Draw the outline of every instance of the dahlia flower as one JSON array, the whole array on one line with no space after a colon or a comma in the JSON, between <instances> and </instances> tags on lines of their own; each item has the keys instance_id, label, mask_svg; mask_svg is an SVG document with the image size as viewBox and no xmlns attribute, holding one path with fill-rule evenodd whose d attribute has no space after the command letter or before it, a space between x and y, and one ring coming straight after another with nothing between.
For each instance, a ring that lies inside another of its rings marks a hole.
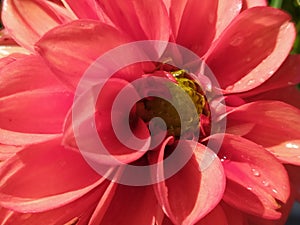
<instances>
[{"instance_id":1,"label":"dahlia flower","mask_svg":"<svg viewBox=\"0 0 300 225\"><path fill-rule=\"evenodd\" d=\"M90 224L120 224L205 225L209 224L240 225L284 224L294 200L299 199L300 127L299 92L294 88L300 81L299 73L300 57L296 55L289 55L295 36L295 29L289 15L277 9L267 7L265 1L167 0L102 1L88 0L84 1L4 0L2 19L9 36L27 53L12 54L0 59L0 212L1 224ZM96 145L100 140L106 151L99 151ZM155 43L144 48L138 48L140 43ZM117 70L112 67L125 62L126 66ZM129 65L127 59L143 59ZM136 168L146 168L140 175ZM99 137L96 141L93 132Z\"/></svg>"}]
</instances>

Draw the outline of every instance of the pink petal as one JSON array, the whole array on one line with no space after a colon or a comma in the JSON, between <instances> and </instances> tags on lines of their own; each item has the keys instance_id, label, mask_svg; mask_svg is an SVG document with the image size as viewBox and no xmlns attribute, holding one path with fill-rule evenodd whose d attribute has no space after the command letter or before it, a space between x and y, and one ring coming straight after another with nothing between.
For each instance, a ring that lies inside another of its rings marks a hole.
<instances>
[{"instance_id":1,"label":"pink petal","mask_svg":"<svg viewBox=\"0 0 300 225\"><path fill-rule=\"evenodd\" d=\"M72 97L69 93L55 92L28 91L22 93L16 94L6 97L0 98L0 124L1 128L15 131L19 132L32 133L62 133L62 127L65 116L72 102Z\"/></svg>"},{"instance_id":2,"label":"pink petal","mask_svg":"<svg viewBox=\"0 0 300 225\"><path fill-rule=\"evenodd\" d=\"M46 212L21 213L8 210L9 209L0 208L0 212L1 224L4 225L22 224L23 225L41 224L54 225L61 224L68 225L75 224L77 221L76 225L86 225L88 222L90 217L94 210L97 203L101 197L103 193L105 185L101 187L97 188L76 200L75 201L55 209L44 211ZM69 222L73 221L73 223Z\"/></svg>"},{"instance_id":3,"label":"pink petal","mask_svg":"<svg viewBox=\"0 0 300 225\"><path fill-rule=\"evenodd\" d=\"M128 42L128 38L113 28L100 22L89 20L78 20L56 28L44 35L36 45L36 49L42 56L44 58L51 68L59 77L59 78L75 90L79 81L88 67L100 56L113 48L125 43ZM57 57L59 54L59 61Z\"/></svg>"},{"instance_id":4,"label":"pink petal","mask_svg":"<svg viewBox=\"0 0 300 225\"><path fill-rule=\"evenodd\" d=\"M223 193L225 182L223 174L223 169L218 159L214 158L214 153L201 144L190 142L186 141L178 145L180 152L194 151L192 157L186 165L177 173L171 177L156 184L154 186L157 198L163 209L166 214L174 224L184 224L189 225L194 224L209 213L219 202L223 195ZM150 156L150 162L156 163L161 162L164 158L164 153L168 139L167 139L161 149L153 152ZM160 177L164 177L165 168L158 163L157 169L153 175L155 178ZM210 165L204 170L200 172L200 166L202 166L204 162L202 161L208 158L213 159Z\"/></svg>"},{"instance_id":5,"label":"pink petal","mask_svg":"<svg viewBox=\"0 0 300 225\"><path fill-rule=\"evenodd\" d=\"M184 46L188 48L196 53L201 56L206 52L214 38L216 32L215 27L217 19L218 1L216 0L206 1L188 0L180 1L172 0L170 6L169 10L172 30L175 41L179 44Z\"/></svg>"},{"instance_id":6,"label":"pink petal","mask_svg":"<svg viewBox=\"0 0 300 225\"><path fill-rule=\"evenodd\" d=\"M266 0L243 0L243 10L247 10L246 9L258 6L267 6L268 4Z\"/></svg>"},{"instance_id":7,"label":"pink petal","mask_svg":"<svg viewBox=\"0 0 300 225\"><path fill-rule=\"evenodd\" d=\"M258 94L263 94L268 91L272 91L273 90L291 86L294 86L300 83L300 77L299 73L300 69L300 55L289 55L288 57L274 75L272 76L261 85L247 92L238 95L244 98L251 97ZM275 93L277 90L273 92Z\"/></svg>"},{"instance_id":8,"label":"pink petal","mask_svg":"<svg viewBox=\"0 0 300 225\"><path fill-rule=\"evenodd\" d=\"M47 91L51 90L59 92L67 92L67 89L61 84L43 61L41 57L32 55L28 56L21 55L16 57L6 57L0 61L1 68L0 73L0 89L1 87L0 97L6 97L10 95L16 94L28 91L45 90L50 89Z\"/></svg>"},{"instance_id":9,"label":"pink petal","mask_svg":"<svg viewBox=\"0 0 300 225\"><path fill-rule=\"evenodd\" d=\"M146 153L150 145L150 135L147 125L133 113L130 113L131 108L128 109L129 119L127 116L126 104L133 98L140 99L135 89L131 86L126 95L127 99L123 99L121 108L118 108L119 111L112 109L113 104L120 91L129 84L127 81L119 79L111 78L105 84L102 88L96 103L91 101L97 98L97 94L93 93L93 90L82 100L77 101L72 113L66 121L66 130L68 131L65 135L64 145L75 148L79 148L83 151L94 155L98 161L104 164L112 164L129 163L138 159ZM134 136L142 139L140 143L134 142ZM98 138L100 138L103 146L99 145ZM126 125L130 126L129 130L126 130ZM120 132L116 132L117 127ZM73 133L73 129L75 129L76 133ZM89 106L93 108L90 110ZM116 112L116 114L111 113Z\"/></svg>"},{"instance_id":10,"label":"pink petal","mask_svg":"<svg viewBox=\"0 0 300 225\"><path fill-rule=\"evenodd\" d=\"M0 46L0 58L5 57L11 54L16 53L25 54L29 54L29 51L23 48L24 47L16 46Z\"/></svg>"},{"instance_id":11,"label":"pink petal","mask_svg":"<svg viewBox=\"0 0 300 225\"><path fill-rule=\"evenodd\" d=\"M19 146L12 146L0 144L0 162L4 161L8 159L12 156L19 151L23 149L23 147ZM0 142L1 144L1 140Z\"/></svg>"},{"instance_id":12,"label":"pink petal","mask_svg":"<svg viewBox=\"0 0 300 225\"><path fill-rule=\"evenodd\" d=\"M27 147L5 162L0 171L1 182L0 189L0 206L24 213L31 213L42 212L61 207L69 203L74 201L87 193L99 185L103 186L104 190L109 182L103 179L88 166L82 157L78 152L67 150L60 146L60 138L52 141L38 145Z\"/></svg>"},{"instance_id":13,"label":"pink petal","mask_svg":"<svg viewBox=\"0 0 300 225\"><path fill-rule=\"evenodd\" d=\"M294 41L295 35L295 26L290 22L290 16L282 11L273 8L265 7L256 7L245 11L238 15L235 19L222 34L209 51L206 57L206 61L208 65L214 73L221 87L227 92L243 92L254 88L258 86L270 77L280 66L290 51Z\"/></svg>"},{"instance_id":14,"label":"pink petal","mask_svg":"<svg viewBox=\"0 0 300 225\"><path fill-rule=\"evenodd\" d=\"M237 108L229 113L227 117L229 124L228 132L240 135L239 131L241 126L245 124L252 124L249 128L248 132L242 132L244 137L264 147L285 163L290 163L300 165L300 136L299 132L300 128L300 110L282 102L272 101L256 101L258 102L249 103Z\"/></svg>"},{"instance_id":15,"label":"pink petal","mask_svg":"<svg viewBox=\"0 0 300 225\"><path fill-rule=\"evenodd\" d=\"M169 38L170 30L167 11L164 4L163 4L162 0L153 1L149 0L135 0L129 1L117 0L113 2L108 0L103 0L101 1L97 0L98 4L105 14L107 14L111 21L124 32L128 34L132 37L137 40L163 40L167 41Z\"/></svg>"},{"instance_id":16,"label":"pink petal","mask_svg":"<svg viewBox=\"0 0 300 225\"><path fill-rule=\"evenodd\" d=\"M1 143L19 145L28 144L36 138L39 140L49 138L40 134L51 133L61 133L64 118L72 103L73 94L67 91L65 87L61 84L41 60L41 58L36 56L27 56L29 57L15 59L7 57L7 64L0 72L0 86L1 90L0 97L0 129L1 127L0 135ZM39 133L36 135L32 134L26 135L21 132L30 133ZM15 133L6 131L4 129L15 131Z\"/></svg>"},{"instance_id":17,"label":"pink petal","mask_svg":"<svg viewBox=\"0 0 300 225\"><path fill-rule=\"evenodd\" d=\"M52 3L52 4L47 1L29 0L17 1L19 0L5 0L3 4L2 19L3 23L7 30L10 35L15 39L17 43L26 48L33 51L33 46L38 39L45 33L54 27L60 24L71 20L70 16L59 6Z\"/></svg>"},{"instance_id":18,"label":"pink petal","mask_svg":"<svg viewBox=\"0 0 300 225\"><path fill-rule=\"evenodd\" d=\"M220 0L218 3L218 10L217 14L218 14L216 26L216 32L215 39L219 37L220 35L231 22L235 17L239 14L242 7L242 2L241 0L237 0L225 1Z\"/></svg>"},{"instance_id":19,"label":"pink petal","mask_svg":"<svg viewBox=\"0 0 300 225\"><path fill-rule=\"evenodd\" d=\"M28 55L23 54L15 53L12 54L2 58L0 58L0 73L2 69L6 67L5 66L15 61L20 58L24 58ZM1 80L1 76L3 76L2 74L0 77Z\"/></svg>"},{"instance_id":20,"label":"pink petal","mask_svg":"<svg viewBox=\"0 0 300 225\"><path fill-rule=\"evenodd\" d=\"M242 137L229 134L226 134L223 139L222 146L218 154L222 161L227 179L225 193L223 198L225 202L247 213L270 219L276 219L280 217L280 213L275 211L281 207L276 200L286 203L290 194L288 174L282 164L271 154L262 147ZM221 135L213 135L210 140L217 141L224 136Z\"/></svg>"},{"instance_id":21,"label":"pink petal","mask_svg":"<svg viewBox=\"0 0 300 225\"><path fill-rule=\"evenodd\" d=\"M27 145L40 143L57 138L61 136L61 134L40 134L28 133L16 132L8 130L5 130L0 128L0 143L2 144L16 146L23 146Z\"/></svg>"},{"instance_id":22,"label":"pink petal","mask_svg":"<svg viewBox=\"0 0 300 225\"><path fill-rule=\"evenodd\" d=\"M18 44L14 41L5 28L4 28L0 30L0 44L3 45L16 45Z\"/></svg>"},{"instance_id":23,"label":"pink petal","mask_svg":"<svg viewBox=\"0 0 300 225\"><path fill-rule=\"evenodd\" d=\"M147 186L139 187L130 186L118 185L114 196L102 220L100 225L109 225L113 224L124 225L130 224L131 225L150 225L154 224L154 220L157 212L160 206L158 204L155 195L151 186ZM100 223L90 223L90 225L95 225Z\"/></svg>"},{"instance_id":24,"label":"pink petal","mask_svg":"<svg viewBox=\"0 0 300 225\"><path fill-rule=\"evenodd\" d=\"M69 0L65 0L64 4L66 3L70 8L76 15L78 18L83 19L93 19L97 20L98 18L96 11L96 4L95 0L79 0L75 1Z\"/></svg>"},{"instance_id":25,"label":"pink petal","mask_svg":"<svg viewBox=\"0 0 300 225\"><path fill-rule=\"evenodd\" d=\"M275 89L270 91L264 92L266 93L261 93L255 96L248 98L244 99L248 102L256 101L261 100L266 100L281 101L293 106L297 108L300 108L300 100L299 102L300 97L300 93L299 86L298 88L295 84L294 86L284 87L285 88Z\"/></svg>"}]
</instances>

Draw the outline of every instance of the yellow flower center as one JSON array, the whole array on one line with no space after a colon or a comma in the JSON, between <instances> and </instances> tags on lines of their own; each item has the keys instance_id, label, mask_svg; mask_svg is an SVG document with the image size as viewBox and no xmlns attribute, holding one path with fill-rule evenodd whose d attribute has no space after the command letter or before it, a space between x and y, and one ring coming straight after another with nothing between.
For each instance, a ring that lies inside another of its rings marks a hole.
<instances>
[{"instance_id":1,"label":"yellow flower center","mask_svg":"<svg viewBox=\"0 0 300 225\"><path fill-rule=\"evenodd\" d=\"M164 120L167 127L167 135L178 137L182 134L189 133L194 133L200 127L199 120L201 114L206 114L208 113L205 107L207 103L206 100L198 83L197 83L189 77L186 71L182 70L170 71L176 81L176 85L180 87L185 92L189 95L194 105L186 104L186 100L182 94L178 90L178 88L174 88L174 85L170 85L168 88L170 93L172 97L172 101L176 101L177 105L181 108L182 112L180 116L175 108L172 104L165 100L161 98L157 97L146 98L142 100L137 103L137 113L145 122L149 122L153 117L159 117ZM188 113L196 109L197 113L197 117L190 117L195 114ZM181 125L184 124L184 127ZM190 107L194 107L193 109Z\"/></svg>"}]
</instances>

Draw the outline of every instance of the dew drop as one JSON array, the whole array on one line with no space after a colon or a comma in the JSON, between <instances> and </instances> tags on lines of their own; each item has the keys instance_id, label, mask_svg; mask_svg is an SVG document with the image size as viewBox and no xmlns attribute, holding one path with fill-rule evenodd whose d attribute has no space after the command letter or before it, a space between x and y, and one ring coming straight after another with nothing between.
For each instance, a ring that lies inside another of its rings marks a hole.
<instances>
[{"instance_id":1,"label":"dew drop","mask_svg":"<svg viewBox=\"0 0 300 225\"><path fill-rule=\"evenodd\" d=\"M251 191L253 188L251 187L246 187L248 188L246 189Z\"/></svg>"},{"instance_id":2,"label":"dew drop","mask_svg":"<svg viewBox=\"0 0 300 225\"><path fill-rule=\"evenodd\" d=\"M253 175L257 177L261 176L260 175L260 172L255 169L251 169Z\"/></svg>"},{"instance_id":3,"label":"dew drop","mask_svg":"<svg viewBox=\"0 0 300 225\"><path fill-rule=\"evenodd\" d=\"M297 149L300 147L296 144L291 143L287 143L286 146L288 148L293 149Z\"/></svg>"},{"instance_id":4,"label":"dew drop","mask_svg":"<svg viewBox=\"0 0 300 225\"><path fill-rule=\"evenodd\" d=\"M272 189L272 191L276 194L278 194L278 191L276 189Z\"/></svg>"},{"instance_id":5,"label":"dew drop","mask_svg":"<svg viewBox=\"0 0 300 225\"><path fill-rule=\"evenodd\" d=\"M268 181L262 181L263 185L266 187L268 187L270 185Z\"/></svg>"},{"instance_id":6,"label":"dew drop","mask_svg":"<svg viewBox=\"0 0 300 225\"><path fill-rule=\"evenodd\" d=\"M228 157L224 156L219 160L222 162L226 162L224 161L228 159L226 158Z\"/></svg>"},{"instance_id":7,"label":"dew drop","mask_svg":"<svg viewBox=\"0 0 300 225\"><path fill-rule=\"evenodd\" d=\"M254 81L256 80L252 79L248 81L247 84L248 85L250 86L256 82Z\"/></svg>"}]
</instances>

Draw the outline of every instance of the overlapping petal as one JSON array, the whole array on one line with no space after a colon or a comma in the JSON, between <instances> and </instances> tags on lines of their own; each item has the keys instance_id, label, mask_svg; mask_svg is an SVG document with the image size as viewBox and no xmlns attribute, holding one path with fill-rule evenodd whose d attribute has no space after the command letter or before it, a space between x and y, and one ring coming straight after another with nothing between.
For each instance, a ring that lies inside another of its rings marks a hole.
<instances>
[{"instance_id":1,"label":"overlapping petal","mask_svg":"<svg viewBox=\"0 0 300 225\"><path fill-rule=\"evenodd\" d=\"M170 1L169 10L173 38L175 39L175 42L188 48L196 53L201 56L206 52L214 38L215 37L218 5L218 0L205 1L189 0L179 1L173 0Z\"/></svg>"},{"instance_id":2,"label":"overlapping petal","mask_svg":"<svg viewBox=\"0 0 300 225\"><path fill-rule=\"evenodd\" d=\"M72 102L73 95L62 85L45 65L39 57L31 56L30 57L22 58L9 64L0 71L0 85L1 89L0 96L0 119L0 128L18 132L33 133L61 133L64 118Z\"/></svg>"},{"instance_id":3,"label":"overlapping petal","mask_svg":"<svg viewBox=\"0 0 300 225\"><path fill-rule=\"evenodd\" d=\"M71 17L65 9L59 6L48 1L42 0L43 1L35 0L5 0L3 3L2 20L7 30L17 43L26 48L32 51L34 50L33 47L36 41L45 33L54 27L66 22L71 21Z\"/></svg>"},{"instance_id":4,"label":"overlapping petal","mask_svg":"<svg viewBox=\"0 0 300 225\"><path fill-rule=\"evenodd\" d=\"M97 21L89 20L78 20L65 25L63 25L52 30L43 36L40 41L36 45L36 49L45 60L49 66L59 77L64 82L74 89L76 88L80 79L88 67L101 55L115 47L128 42L126 35L119 32L113 28ZM100 69L98 73L102 73Z\"/></svg>"},{"instance_id":5,"label":"overlapping petal","mask_svg":"<svg viewBox=\"0 0 300 225\"><path fill-rule=\"evenodd\" d=\"M70 8L78 18L83 19L93 19L97 20L98 18L96 10L96 1L94 0L79 0L75 1L69 0L65 0L64 3L67 6L65 7L70 7Z\"/></svg>"},{"instance_id":6,"label":"overlapping petal","mask_svg":"<svg viewBox=\"0 0 300 225\"><path fill-rule=\"evenodd\" d=\"M282 65L281 66L276 72L276 73L261 85L247 92L239 94L239 96L240 96L247 99L254 99L258 100L255 95L263 95L270 91L274 91L272 92L275 93L279 90L277 89L287 88L291 86L295 86L300 83L300 77L299 73L300 69L300 55L289 55ZM297 97L296 96L288 95L288 93L284 94L285 93L279 93L281 94L283 98L288 98L297 99ZM270 100L272 100L271 97Z\"/></svg>"},{"instance_id":7,"label":"overlapping petal","mask_svg":"<svg viewBox=\"0 0 300 225\"><path fill-rule=\"evenodd\" d=\"M218 155L222 160L227 180L226 187L223 199L227 203L245 212L265 218L270 219L276 219L280 217L280 213L276 211L280 206L278 200L286 204L290 193L289 185L289 179L286 171L281 163L271 154L262 147L255 143L241 137L229 134L225 134L220 151L219 151ZM213 135L210 140L217 141L220 139L219 135ZM268 169L272 166L272 170Z\"/></svg>"},{"instance_id":8,"label":"overlapping petal","mask_svg":"<svg viewBox=\"0 0 300 225\"><path fill-rule=\"evenodd\" d=\"M290 21L290 16L282 11L276 9L265 7L254 7L239 14L231 24L227 28L211 48L207 54L206 59L207 64L211 68L219 82L221 87L227 92L241 92L249 90L258 86L272 76L282 63L291 50L295 36L295 29L293 25Z\"/></svg>"},{"instance_id":9,"label":"overlapping petal","mask_svg":"<svg viewBox=\"0 0 300 225\"><path fill-rule=\"evenodd\" d=\"M98 5L103 11L119 29L130 35L135 40L163 40L168 41L170 34L169 20L167 10L165 6L161 0L154 1L148 0L137 0L127 1L117 0L113 2L109 0L97 0Z\"/></svg>"},{"instance_id":10,"label":"overlapping petal","mask_svg":"<svg viewBox=\"0 0 300 225\"><path fill-rule=\"evenodd\" d=\"M286 163L291 163L299 165L300 159L299 157L300 153L300 137L299 131L300 129L298 121L300 117L300 110L283 102L273 101L259 101L250 103L238 107L229 113L227 117L228 123L228 127L227 132L239 135L239 130L243 128L246 124L250 125L247 132L243 132L243 136L256 143L263 146L271 152L282 161Z\"/></svg>"},{"instance_id":11,"label":"overlapping petal","mask_svg":"<svg viewBox=\"0 0 300 225\"><path fill-rule=\"evenodd\" d=\"M268 4L266 0L243 0L243 10L245 10L249 8L260 6L267 6L267 4Z\"/></svg>"},{"instance_id":12,"label":"overlapping petal","mask_svg":"<svg viewBox=\"0 0 300 225\"><path fill-rule=\"evenodd\" d=\"M151 225L154 223L156 214L160 209L159 205L157 202L152 186L133 187L133 186L118 185L114 196L100 224L107 225L114 224L125 225L129 224L134 225L141 225L139 224ZM100 223L91 223L91 225L95 225Z\"/></svg>"},{"instance_id":13,"label":"overlapping petal","mask_svg":"<svg viewBox=\"0 0 300 225\"><path fill-rule=\"evenodd\" d=\"M146 153L150 145L150 135L146 124L140 118L132 119L128 118L124 111L126 107L127 101L123 100L124 107L119 108L120 111L112 110L113 104L120 91L129 84L129 83L124 80L113 78L108 80L102 88L96 86L95 90L90 90L77 101L73 107L73 111L67 120L65 126L66 134L65 132L64 144L71 147L79 148L85 152L89 152L95 154L99 163L106 164L112 164L129 163L138 159ZM132 86L127 96L129 98L138 95ZM134 135L144 140L140 144L135 143L131 140ZM131 130L126 130L126 125L131 119ZM97 89L101 89L99 96L97 93ZM102 144L99 145L98 138L100 138ZM98 95L98 100L94 102L94 100ZM116 128L120 129L118 133L116 133ZM86 106L88 105L93 107L91 108ZM115 115L111 113L115 111ZM74 134L73 129L76 129ZM113 125L113 119L115 122Z\"/></svg>"},{"instance_id":14,"label":"overlapping petal","mask_svg":"<svg viewBox=\"0 0 300 225\"><path fill-rule=\"evenodd\" d=\"M46 212L30 213L21 213L13 211L8 210L4 208L0 208L1 225L9 225L20 224L25 225L40 224L55 225L59 224L68 225L74 224L76 221L76 225L86 225L88 222L90 217L94 210L97 203L101 197L104 191L102 186L102 188L98 188L81 197L73 202L70 203L55 209L44 211ZM82 208L87 209L82 211Z\"/></svg>"},{"instance_id":15,"label":"overlapping petal","mask_svg":"<svg viewBox=\"0 0 300 225\"><path fill-rule=\"evenodd\" d=\"M21 151L5 162L1 169L0 205L13 210L24 213L32 213L41 212L61 207L81 197L99 185L104 192L109 182L102 178L86 164L79 152L68 150L60 146L60 139L56 139L45 143L31 146Z\"/></svg>"},{"instance_id":16,"label":"overlapping petal","mask_svg":"<svg viewBox=\"0 0 300 225\"><path fill-rule=\"evenodd\" d=\"M154 185L156 196L163 209L166 214L174 224L181 224L190 225L195 223L209 213L218 203L222 197L225 184L223 169L218 159L213 157L214 153L201 144L196 144L188 141L182 143L177 146L183 154L192 151L193 155L186 165L177 173L171 177ZM156 169L153 173L154 180L164 177L166 168L161 164L158 164L165 158L166 145L170 139L166 139L166 140L159 150L150 155L150 162L157 163ZM205 169L201 167L208 162L204 160L211 160L209 166ZM187 156L185 154L178 162L183 159ZM214 176L214 180L210 178ZM188 192L185 188L188 187Z\"/></svg>"},{"instance_id":17,"label":"overlapping petal","mask_svg":"<svg viewBox=\"0 0 300 225\"><path fill-rule=\"evenodd\" d=\"M242 1L240 0L225 1L219 0L218 3L218 9L217 16L218 14L216 25L216 32L215 39L219 37L220 35L227 27L238 14L239 14L242 7Z\"/></svg>"}]
</instances>

